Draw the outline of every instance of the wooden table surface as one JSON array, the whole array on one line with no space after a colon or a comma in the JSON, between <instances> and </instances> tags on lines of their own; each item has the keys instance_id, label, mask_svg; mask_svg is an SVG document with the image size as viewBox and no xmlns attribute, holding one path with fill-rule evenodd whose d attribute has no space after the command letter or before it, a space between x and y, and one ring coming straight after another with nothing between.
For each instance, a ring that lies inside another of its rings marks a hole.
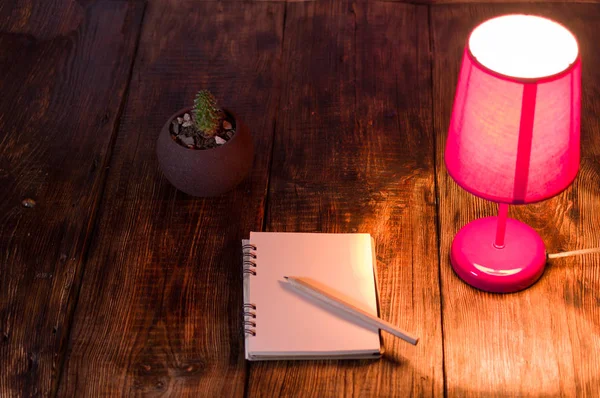
<instances>
[{"instance_id":1,"label":"wooden table surface","mask_svg":"<svg viewBox=\"0 0 600 398\"><path fill-rule=\"evenodd\" d=\"M510 214L538 229L550 252L598 246L600 234L600 3L482 3L446 1L372 2L309 1L303 2L226 2L190 0L2 0L0 12L0 396L52 396L71 397L120 396L233 397L308 396L600 396L600 256L589 255L553 261L537 284L520 294L498 295L478 291L461 282L451 269L448 254L454 233L470 220L495 213L494 205L464 192L449 177L444 167L443 152L462 51L468 32L480 21L507 12L535 12L566 24L579 38L583 63L581 170L574 184L556 198L534 205L511 208ZM243 352L240 242L250 231L363 232L375 236L383 318L422 337L416 348L385 334L386 357L378 361L245 362ZM159 129L171 113L190 103L199 88L210 88L222 104L236 111L252 130L256 151L252 173L236 190L217 198L197 199L176 191L159 172L154 148Z\"/></svg>"}]
</instances>

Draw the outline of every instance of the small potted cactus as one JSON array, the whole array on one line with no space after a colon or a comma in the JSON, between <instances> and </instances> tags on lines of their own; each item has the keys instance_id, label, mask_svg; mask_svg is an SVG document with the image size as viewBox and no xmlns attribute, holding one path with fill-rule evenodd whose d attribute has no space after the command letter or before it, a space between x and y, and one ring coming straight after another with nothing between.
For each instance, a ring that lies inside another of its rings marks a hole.
<instances>
[{"instance_id":1,"label":"small potted cactus","mask_svg":"<svg viewBox=\"0 0 600 398\"><path fill-rule=\"evenodd\" d=\"M157 154L161 170L167 179L178 189L190 195L203 197L220 195L236 186L248 173L251 167L253 158L253 144L248 127L229 110L219 108L214 97L210 92L203 90L197 94L193 107L185 108L177 112L169 118L159 134L157 145Z\"/></svg>"}]
</instances>

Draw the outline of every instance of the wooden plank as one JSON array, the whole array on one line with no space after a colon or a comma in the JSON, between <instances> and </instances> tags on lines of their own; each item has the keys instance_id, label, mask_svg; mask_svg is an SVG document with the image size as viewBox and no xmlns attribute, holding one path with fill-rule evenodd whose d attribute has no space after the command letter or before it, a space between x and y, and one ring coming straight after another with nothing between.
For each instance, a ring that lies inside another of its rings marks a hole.
<instances>
[{"instance_id":1,"label":"wooden plank","mask_svg":"<svg viewBox=\"0 0 600 398\"><path fill-rule=\"evenodd\" d=\"M360 0L359 2L392 2L421 5L461 4L480 3L493 4L518 3L565 3L578 4L593 3L595 4L600 2L600 0L482 0L404 0ZM319 0L249 0L255 2L264 2L291 3L306 2L321 1ZM239 2L237 3L248 1L246 0L196 0L199 1L206 1L210 2L214 1L227 2ZM150 1L163 1L161 0L147 0ZM337 0L344 2L347 0Z\"/></svg>"},{"instance_id":2,"label":"wooden plank","mask_svg":"<svg viewBox=\"0 0 600 398\"><path fill-rule=\"evenodd\" d=\"M55 1L34 2L16 1L0 3L0 175L0 396L47 396L52 394L64 356L64 350L79 286L82 267L106 174L105 170L118 116L127 86L144 8L143 4L128 2L90 2L84 7L77 2Z\"/></svg>"},{"instance_id":3,"label":"wooden plank","mask_svg":"<svg viewBox=\"0 0 600 398\"><path fill-rule=\"evenodd\" d=\"M422 337L417 348L388 335L383 336L386 354L380 361L327 361L250 363L249 396L410 396L441 396L443 391L441 329L436 228L428 23L427 8L393 3L347 4L336 2L287 4L283 67L282 107L278 119L268 204L267 231L371 232L376 241L383 318Z\"/></svg>"},{"instance_id":4,"label":"wooden plank","mask_svg":"<svg viewBox=\"0 0 600 398\"><path fill-rule=\"evenodd\" d=\"M243 394L246 373L243 353L241 253L240 242L250 231L262 228L274 123L279 93L279 71L284 13L284 4L258 4L200 3L196 1L165 0L148 4L128 101L112 159L105 197L100 211L97 235L91 246L76 313L59 395L68 397L116 395L239 396ZM202 88L210 88L222 105L236 111L251 128L256 146L254 169L247 180L230 193L211 199L197 199L176 191L162 176L157 166L155 144L160 127L173 112L192 102L195 93Z\"/></svg>"},{"instance_id":5,"label":"wooden plank","mask_svg":"<svg viewBox=\"0 0 600 398\"><path fill-rule=\"evenodd\" d=\"M464 192L448 176L443 163L444 147L463 47L470 30L485 19L501 14L515 12L529 12L551 17L566 25L578 36L583 61L582 120L582 159L580 173L573 186L555 198L538 204L511 208L510 215L538 229L550 252L598 246L597 232L600 225L600 167L598 161L600 154L600 103L596 100L600 81L600 56L596 48L600 30L600 5L560 5L473 5L432 7L432 23L434 43L434 120L436 136L437 176L440 194L441 268L443 307L446 387L449 396L559 396L598 396L600 389L600 365L596 358L600 348L600 258L592 255L556 261L549 266L539 282L524 292L506 295L497 295L480 292L461 282L451 269L448 255L453 237L458 229L473 219L495 214L495 206Z\"/></svg>"},{"instance_id":6,"label":"wooden plank","mask_svg":"<svg viewBox=\"0 0 600 398\"><path fill-rule=\"evenodd\" d=\"M393 2L420 5L460 4L481 3L491 4L518 3L565 3L578 4L593 3L595 4L600 2L600 0L482 0L484 1L478 0L361 0L358 2ZM291 3L306 2L321 1L319 0L250 0L254 2L278 2ZM206 1L210 2L212 1L235 2L243 2L247 0L196 0L199 1ZM162 1L160 0L147 0L150 1ZM340 1L347 1L345 0L337 0Z\"/></svg>"},{"instance_id":7,"label":"wooden plank","mask_svg":"<svg viewBox=\"0 0 600 398\"><path fill-rule=\"evenodd\" d=\"M317 0L250 0L249 1L254 2L266 2L285 3L306 2L319 1ZM238 3L247 2L248 0L196 0L198 1L202 1L209 2L213 1L226 2L236 2ZM149 0L152 1L157 1L155 0ZM157 0L160 1L162 0Z\"/></svg>"},{"instance_id":8,"label":"wooden plank","mask_svg":"<svg viewBox=\"0 0 600 398\"><path fill-rule=\"evenodd\" d=\"M595 4L600 2L599 0L482 0L484 1L478 0L382 0L385 1L398 1L419 4L439 5L448 4L471 4L475 3L480 4L502 4L511 3L520 4L559 3L582 4L591 3Z\"/></svg>"}]
</instances>

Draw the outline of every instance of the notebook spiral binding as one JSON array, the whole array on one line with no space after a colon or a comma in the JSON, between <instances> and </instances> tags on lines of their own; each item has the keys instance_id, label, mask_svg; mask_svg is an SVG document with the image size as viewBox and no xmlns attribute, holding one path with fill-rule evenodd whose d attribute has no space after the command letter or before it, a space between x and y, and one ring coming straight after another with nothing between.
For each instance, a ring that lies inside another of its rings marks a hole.
<instances>
[{"instance_id":1,"label":"notebook spiral binding","mask_svg":"<svg viewBox=\"0 0 600 398\"><path fill-rule=\"evenodd\" d=\"M242 245L243 257L243 272L244 276L256 276L256 269L257 265L255 259L257 258L256 253L257 247L250 243ZM256 323L254 319L256 319L256 305L252 303L243 303L243 319L244 331L246 335L256 336Z\"/></svg>"}]
</instances>

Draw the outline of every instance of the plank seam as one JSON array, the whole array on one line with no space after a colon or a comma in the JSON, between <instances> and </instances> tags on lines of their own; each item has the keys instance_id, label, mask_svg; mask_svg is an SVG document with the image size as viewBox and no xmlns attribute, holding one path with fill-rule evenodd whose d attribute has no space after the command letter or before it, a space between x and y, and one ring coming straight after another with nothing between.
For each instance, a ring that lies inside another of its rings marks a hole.
<instances>
[{"instance_id":1,"label":"plank seam","mask_svg":"<svg viewBox=\"0 0 600 398\"><path fill-rule=\"evenodd\" d=\"M124 91L115 119L112 132L105 157L102 164L101 169L104 174L101 178L101 187L96 205L88 225L90 233L86 235L86 239L83 245L81 267L80 265L79 277L75 276L77 282L77 286L74 293L74 302L73 307L67 317L67 326L64 339L65 346L63 355L59 359L58 373L52 387L50 396L57 397L62 380L66 363L67 354L66 352L71 338L71 334L80 295L82 285L91 245L95 234L99 227L99 216L100 210L103 204L108 176L108 167L112 160L113 151L121 124L122 116L129 96L129 92L134 68L136 61L142 33L144 26L144 20L148 3L144 1L136 39L133 51L131 64L130 64Z\"/></svg>"},{"instance_id":2,"label":"plank seam","mask_svg":"<svg viewBox=\"0 0 600 398\"><path fill-rule=\"evenodd\" d=\"M276 134L279 111L281 108L281 103L283 96L283 85L280 80L279 97L277 101L276 111L274 117L271 138L271 143L270 158L268 163L267 176L267 181L265 195L265 200L261 230L266 231L268 212L271 181L271 174L274 156L274 143ZM284 8L282 26L282 32L280 56L279 73L278 78L281 79L282 73L284 48L285 44L285 34L287 18L287 2L284 2ZM245 376L243 397L248 398L249 396L251 365L250 361L245 361Z\"/></svg>"},{"instance_id":3,"label":"plank seam","mask_svg":"<svg viewBox=\"0 0 600 398\"><path fill-rule=\"evenodd\" d=\"M438 274L440 302L440 320L442 351L442 365L443 387L443 393L444 397L448 397L447 384L447 379L445 359L444 313L444 306L441 269L442 264L441 260L442 256L441 249L441 235L440 212L440 191L438 181L438 167L437 156L438 152L435 121L436 119L434 91L434 86L435 82L434 75L435 43L432 16L432 4L427 5L429 36L429 50L430 76L431 82L430 86L431 104L431 128L433 143L433 157L434 179L434 196L436 212L436 235L438 254Z\"/></svg>"},{"instance_id":4,"label":"plank seam","mask_svg":"<svg viewBox=\"0 0 600 398\"><path fill-rule=\"evenodd\" d=\"M278 98L276 110L274 118L271 139L271 147L269 163L267 174L267 181L265 199L262 227L262 231L266 230L268 214L271 182L271 173L273 164L276 132L279 112L281 108L281 103L283 96L283 85L280 80L279 98ZM287 18L287 1L284 6L282 26L282 33L280 57L280 62L279 67L280 71L279 78L282 76L283 58L285 42L285 34Z\"/></svg>"}]
</instances>

